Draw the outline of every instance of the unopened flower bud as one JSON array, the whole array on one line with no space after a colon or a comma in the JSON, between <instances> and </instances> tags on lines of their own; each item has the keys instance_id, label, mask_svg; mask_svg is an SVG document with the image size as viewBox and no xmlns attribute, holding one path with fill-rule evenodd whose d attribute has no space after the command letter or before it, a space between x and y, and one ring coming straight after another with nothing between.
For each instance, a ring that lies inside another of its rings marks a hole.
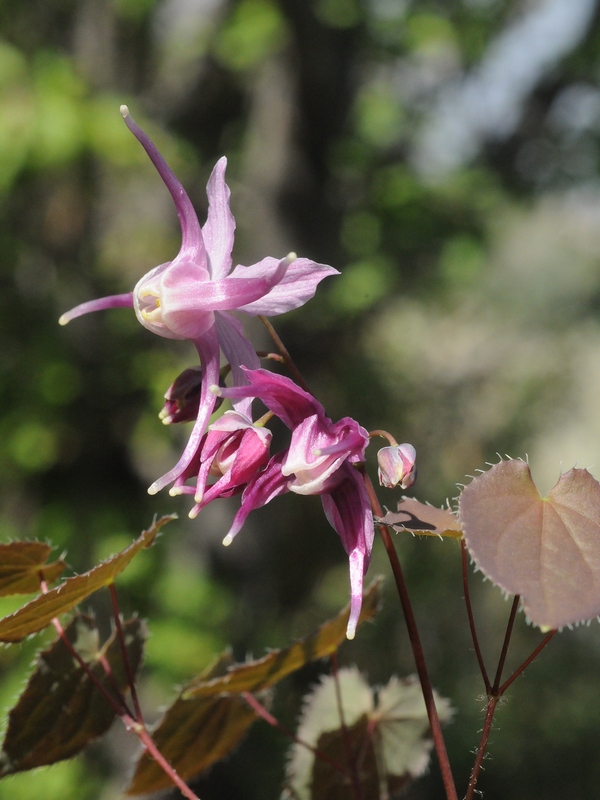
<instances>
[{"instance_id":1,"label":"unopened flower bud","mask_svg":"<svg viewBox=\"0 0 600 800\"><path fill-rule=\"evenodd\" d=\"M414 447L406 442L399 445L382 448L378 452L378 472L380 484L387 488L393 488L399 485L403 489L407 489L413 485L417 477L416 460L416 452Z\"/></svg>"},{"instance_id":2,"label":"unopened flower bud","mask_svg":"<svg viewBox=\"0 0 600 800\"><path fill-rule=\"evenodd\" d=\"M177 377L164 396L166 403L160 412L159 417L165 425L195 420L198 415L202 380L202 367L193 367L185 370ZM220 399L215 403L215 411L223 401Z\"/></svg>"}]
</instances>

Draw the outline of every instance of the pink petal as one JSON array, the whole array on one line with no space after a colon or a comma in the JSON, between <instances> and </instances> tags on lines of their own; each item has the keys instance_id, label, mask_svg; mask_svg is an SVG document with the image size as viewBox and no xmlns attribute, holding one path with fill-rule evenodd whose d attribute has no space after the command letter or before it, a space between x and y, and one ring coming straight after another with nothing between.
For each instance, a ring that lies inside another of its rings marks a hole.
<instances>
[{"instance_id":1,"label":"pink petal","mask_svg":"<svg viewBox=\"0 0 600 800\"><path fill-rule=\"evenodd\" d=\"M275 316L297 308L303 305L314 296L319 283L327 276L340 274L337 270L329 266L317 263L305 258L297 258L290 265L283 279L262 298L239 307L241 311L253 316L258 315ZM232 274L232 277L238 269L253 270L267 269L276 260L268 256L257 264L244 268L237 267Z\"/></svg>"},{"instance_id":2,"label":"pink petal","mask_svg":"<svg viewBox=\"0 0 600 800\"><path fill-rule=\"evenodd\" d=\"M246 385L248 381L243 367L255 369L260 367L260 361L252 345L245 335L241 323L233 316L225 312L216 312L215 320L220 346L225 357L231 366L234 385ZM240 413L250 417L253 397L246 397L233 401L234 408Z\"/></svg>"},{"instance_id":3,"label":"pink petal","mask_svg":"<svg viewBox=\"0 0 600 800\"><path fill-rule=\"evenodd\" d=\"M204 245L201 228L194 209L189 198L182 185L170 169L152 141L135 122L129 112L127 106L121 106L121 112L127 126L142 145L169 191L174 201L180 222L182 233L182 247L181 252L192 258L204 260Z\"/></svg>"},{"instance_id":4,"label":"pink petal","mask_svg":"<svg viewBox=\"0 0 600 800\"><path fill-rule=\"evenodd\" d=\"M219 382L219 369L220 365L219 344L214 325L195 343L199 353L203 371L203 376L198 415L191 434L181 457L174 467L150 486L148 492L153 495L177 479L196 455L215 405L215 395L209 390L210 386Z\"/></svg>"},{"instance_id":5,"label":"pink petal","mask_svg":"<svg viewBox=\"0 0 600 800\"><path fill-rule=\"evenodd\" d=\"M59 320L59 325L65 325L72 320L80 316L96 311L119 307L133 307L133 293L129 292L124 294L109 296L90 301L85 302L75 307L61 316Z\"/></svg>"},{"instance_id":6,"label":"pink petal","mask_svg":"<svg viewBox=\"0 0 600 800\"><path fill-rule=\"evenodd\" d=\"M230 210L230 191L225 181L225 172L228 160L223 156L214 167L207 186L207 194L209 202L207 221L202 230L208 256L210 273L212 280L220 280L227 276L232 265L231 254L234 242L235 220Z\"/></svg>"}]
</instances>

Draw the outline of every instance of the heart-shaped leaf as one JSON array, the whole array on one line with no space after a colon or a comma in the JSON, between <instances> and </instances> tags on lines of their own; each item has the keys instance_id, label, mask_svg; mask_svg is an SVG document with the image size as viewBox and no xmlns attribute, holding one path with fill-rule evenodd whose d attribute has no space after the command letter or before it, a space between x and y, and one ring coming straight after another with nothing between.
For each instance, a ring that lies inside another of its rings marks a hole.
<instances>
[{"instance_id":1,"label":"heart-shaped leaf","mask_svg":"<svg viewBox=\"0 0 600 800\"><path fill-rule=\"evenodd\" d=\"M485 473L475 478L463 491L459 499L459 512L466 544L471 555L483 573L507 593L521 595L525 612L534 623L542 628L553 629L592 618L600 614L600 485L586 469L572 469L562 476L545 498L541 497L532 480L528 464L519 460L499 462Z\"/></svg>"}]
</instances>

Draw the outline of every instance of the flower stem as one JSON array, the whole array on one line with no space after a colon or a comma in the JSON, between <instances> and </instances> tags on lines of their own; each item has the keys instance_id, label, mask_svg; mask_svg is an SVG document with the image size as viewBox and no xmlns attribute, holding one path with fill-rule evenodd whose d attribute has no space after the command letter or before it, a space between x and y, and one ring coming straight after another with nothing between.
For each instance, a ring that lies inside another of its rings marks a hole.
<instances>
[{"instance_id":1,"label":"flower stem","mask_svg":"<svg viewBox=\"0 0 600 800\"><path fill-rule=\"evenodd\" d=\"M387 526L383 524L378 524L379 531L392 569L404 615L414 659L422 690L445 791L447 800L458 800L456 789L436 707L433 692L426 665L425 657L411 603L399 560ZM369 477L363 472L366 488L370 499L373 512L376 517L383 517L383 512Z\"/></svg>"},{"instance_id":2,"label":"flower stem","mask_svg":"<svg viewBox=\"0 0 600 800\"><path fill-rule=\"evenodd\" d=\"M310 393L309 387L295 364L283 342L278 335L268 318L260 314L258 317L267 329L282 357L284 362L293 376L296 383L306 391Z\"/></svg>"}]
</instances>

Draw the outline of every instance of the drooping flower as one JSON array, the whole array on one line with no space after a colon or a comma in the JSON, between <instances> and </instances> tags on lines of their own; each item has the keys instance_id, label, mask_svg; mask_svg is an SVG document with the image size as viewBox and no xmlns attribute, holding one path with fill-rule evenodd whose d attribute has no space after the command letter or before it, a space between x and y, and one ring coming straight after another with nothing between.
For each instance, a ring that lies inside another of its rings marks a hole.
<instances>
[{"instance_id":1,"label":"drooping flower","mask_svg":"<svg viewBox=\"0 0 600 800\"><path fill-rule=\"evenodd\" d=\"M292 432L289 447L271 458L265 469L252 476L243 492L241 506L223 543L230 544L252 510L264 506L275 497L288 491L308 495L320 495L327 519L340 537L349 559L351 598L351 610L347 631L348 638L353 638L360 614L364 575L369 565L374 535L373 519L369 500L363 479L353 465L363 462L369 439L368 432L354 420L347 417L335 423L331 421L318 401L287 378L262 369L245 370L249 385L227 388L211 387L217 395L232 399L259 398L269 410L279 417Z\"/></svg>"},{"instance_id":2,"label":"drooping flower","mask_svg":"<svg viewBox=\"0 0 600 800\"><path fill-rule=\"evenodd\" d=\"M215 396L208 389L219 382L220 350L231 366L234 385L242 384L245 380L241 367L257 368L260 362L239 321L229 312L241 311L252 316L260 315L273 316L300 307L313 296L320 281L330 275L338 274L335 269L292 254L282 259L267 257L252 266L232 266L235 221L230 209L230 193L225 181L226 158L221 158L213 170L206 188L209 204L206 224L201 227L187 194L150 139L132 119L126 106L121 106L121 112L128 127L143 146L174 200L182 231L181 249L174 260L158 266L141 278L132 292L103 298L82 304L61 316L60 323L64 324L86 313L116 307L133 307L140 323L153 332L167 338L192 340L197 348L202 366L202 376L197 417L190 437L179 462L148 489L153 494L174 481L185 472L196 455L215 405ZM252 399L243 399L234 404L237 411L248 415Z\"/></svg>"},{"instance_id":3,"label":"drooping flower","mask_svg":"<svg viewBox=\"0 0 600 800\"><path fill-rule=\"evenodd\" d=\"M236 411L227 411L212 424L203 438L197 455L188 468L175 482L172 493L195 493L195 505L190 514L192 518L196 516L200 509L218 497L229 497L242 491L248 483L268 462L270 444L272 437L271 431L265 427L262 420L255 423L244 415ZM187 474L188 469L196 482L195 488L186 486ZM208 485L209 476L217 478L215 483Z\"/></svg>"},{"instance_id":4,"label":"drooping flower","mask_svg":"<svg viewBox=\"0 0 600 800\"><path fill-rule=\"evenodd\" d=\"M416 450L410 443L404 443L399 445L385 447L379 450L377 455L378 461L378 473L380 484L387 488L393 488L399 485L403 489L408 489L415 483L417 474L416 461Z\"/></svg>"}]
</instances>

